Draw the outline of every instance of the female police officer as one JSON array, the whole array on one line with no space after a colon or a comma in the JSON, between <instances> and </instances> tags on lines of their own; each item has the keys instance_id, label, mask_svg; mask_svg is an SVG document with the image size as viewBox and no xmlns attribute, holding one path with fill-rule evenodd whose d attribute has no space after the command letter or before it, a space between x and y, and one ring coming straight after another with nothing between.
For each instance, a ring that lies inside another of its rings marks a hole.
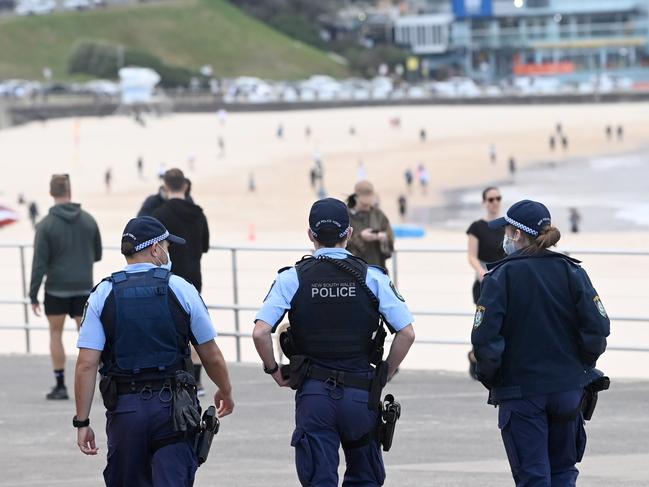
<instances>
[{"instance_id":1,"label":"female police officer","mask_svg":"<svg viewBox=\"0 0 649 487\"><path fill-rule=\"evenodd\" d=\"M490 222L490 227L505 226L503 245L507 258L489 266L490 270L483 282L473 326L472 339L476 357L478 378L490 391L490 403L499 405L499 426L516 486L555 487L574 486L578 475L575 465L583 456L586 439L581 412L581 404L584 388L596 378L595 362L604 351L609 330L609 319L600 299L579 262L564 255L546 250L558 242L561 233L551 225L551 215L542 203L526 200L513 204L505 217Z\"/></svg>"},{"instance_id":2,"label":"female police officer","mask_svg":"<svg viewBox=\"0 0 649 487\"><path fill-rule=\"evenodd\" d=\"M107 412L108 462L103 474L108 487L188 487L192 485L198 462L191 443L192 437L185 414L192 412L180 407L176 396L172 399L172 390L179 387L178 374L191 370L189 358L189 340L193 343L209 376L219 388L213 397L220 417L231 413L234 406L226 363L214 339L216 333L207 310L196 289L185 280L170 273L171 263L168 251L169 243L184 244L184 239L171 235L157 219L147 216L131 219L124 229L121 248L128 265L101 282L91 294L86 305L78 342L79 351L75 376L76 415L72 424L78 428L78 446L83 454L97 455L94 433L88 424L98 366L102 362L102 384L111 384L102 389ZM188 396L185 406L197 400Z\"/></svg>"},{"instance_id":3,"label":"female police officer","mask_svg":"<svg viewBox=\"0 0 649 487\"><path fill-rule=\"evenodd\" d=\"M310 364L296 395L296 426L291 443L295 450L298 478L303 486L334 487L338 485L339 448L342 443L347 466L342 486L383 486L385 474L379 443L374 436L379 414L372 406L367 386L375 372L369 362L372 337L379 329L379 313L385 318L395 335L387 360L387 375L392 376L414 342L413 319L403 299L397 292L383 269L368 265L344 249L353 231L345 203L328 197L313 204L309 217L309 237L316 249L314 258L305 258L294 267L282 269L256 318L253 339L266 371L281 386L287 385L275 360L271 332L288 310L295 353L307 358ZM291 381L294 373L297 359L295 355L291 359Z\"/></svg>"}]
</instances>

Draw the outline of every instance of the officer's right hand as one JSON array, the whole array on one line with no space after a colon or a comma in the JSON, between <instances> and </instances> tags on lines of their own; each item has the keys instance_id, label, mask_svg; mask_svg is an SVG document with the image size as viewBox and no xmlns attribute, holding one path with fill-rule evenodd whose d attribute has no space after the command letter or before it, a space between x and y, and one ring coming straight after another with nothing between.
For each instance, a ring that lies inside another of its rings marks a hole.
<instances>
[{"instance_id":1,"label":"officer's right hand","mask_svg":"<svg viewBox=\"0 0 649 487\"><path fill-rule=\"evenodd\" d=\"M214 396L214 404L217 409L217 413L219 417L226 416L232 413L234 406L234 402L231 394L226 394L219 389Z\"/></svg>"},{"instance_id":2,"label":"officer's right hand","mask_svg":"<svg viewBox=\"0 0 649 487\"><path fill-rule=\"evenodd\" d=\"M276 372L272 374L273 378L280 387L288 387L289 385L289 380L284 378L282 375L281 370L281 366Z\"/></svg>"},{"instance_id":3,"label":"officer's right hand","mask_svg":"<svg viewBox=\"0 0 649 487\"><path fill-rule=\"evenodd\" d=\"M86 426L88 427L78 428L78 435L77 444L81 452L87 455L96 455L99 449L96 447L95 438L94 432L90 426Z\"/></svg>"}]
</instances>

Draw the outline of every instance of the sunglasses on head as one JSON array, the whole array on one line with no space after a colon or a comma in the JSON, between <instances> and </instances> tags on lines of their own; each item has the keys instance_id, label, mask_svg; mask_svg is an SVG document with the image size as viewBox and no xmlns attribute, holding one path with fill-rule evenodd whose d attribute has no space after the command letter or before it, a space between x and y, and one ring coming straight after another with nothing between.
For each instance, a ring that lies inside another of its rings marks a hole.
<instances>
[{"instance_id":1,"label":"sunglasses on head","mask_svg":"<svg viewBox=\"0 0 649 487\"><path fill-rule=\"evenodd\" d=\"M492 203L496 201L499 202L502 200L502 196L497 196L495 197L490 197L486 199L487 202Z\"/></svg>"}]
</instances>

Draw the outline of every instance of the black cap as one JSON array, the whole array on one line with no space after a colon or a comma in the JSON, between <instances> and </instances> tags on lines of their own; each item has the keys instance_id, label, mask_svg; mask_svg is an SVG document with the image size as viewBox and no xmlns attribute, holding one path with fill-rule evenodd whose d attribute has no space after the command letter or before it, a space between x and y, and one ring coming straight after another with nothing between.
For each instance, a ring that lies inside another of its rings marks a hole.
<instances>
[{"instance_id":1,"label":"black cap","mask_svg":"<svg viewBox=\"0 0 649 487\"><path fill-rule=\"evenodd\" d=\"M132 251L125 253L123 248L122 250L123 255L130 255L164 240L177 244L184 244L187 242L183 238L170 234L161 222L155 218L148 216L144 216L131 219L127 224L123 232L121 243L127 242L133 244Z\"/></svg>"},{"instance_id":2,"label":"black cap","mask_svg":"<svg viewBox=\"0 0 649 487\"><path fill-rule=\"evenodd\" d=\"M315 238L320 242L326 244L334 244L342 240L348 235L349 227L349 216L347 206L342 201L332 198L326 198L315 202L311 208L309 216L309 226Z\"/></svg>"},{"instance_id":3,"label":"black cap","mask_svg":"<svg viewBox=\"0 0 649 487\"><path fill-rule=\"evenodd\" d=\"M534 237L538 237L544 228L551 225L551 216L547 207L541 203L529 200L523 200L516 203L509 208L505 216L489 222L489 227L494 228L505 226L509 224Z\"/></svg>"}]
</instances>

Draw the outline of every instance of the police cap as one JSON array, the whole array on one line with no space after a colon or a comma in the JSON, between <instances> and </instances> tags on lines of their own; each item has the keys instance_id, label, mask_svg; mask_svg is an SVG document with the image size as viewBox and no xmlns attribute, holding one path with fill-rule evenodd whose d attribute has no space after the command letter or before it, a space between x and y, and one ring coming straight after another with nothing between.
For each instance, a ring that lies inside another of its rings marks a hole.
<instances>
[{"instance_id":1,"label":"police cap","mask_svg":"<svg viewBox=\"0 0 649 487\"><path fill-rule=\"evenodd\" d=\"M155 218L148 216L144 216L131 219L127 224L123 232L122 239L122 253L125 255L131 255L164 240L177 244L186 244L185 239L171 234L169 232L160 221ZM127 243L131 245L123 245Z\"/></svg>"},{"instance_id":2,"label":"police cap","mask_svg":"<svg viewBox=\"0 0 649 487\"><path fill-rule=\"evenodd\" d=\"M326 244L334 244L342 240L347 236L349 229L349 216L347 206L342 201L332 198L326 198L316 201L311 208L309 218L309 226L315 238L320 242Z\"/></svg>"}]
</instances>

